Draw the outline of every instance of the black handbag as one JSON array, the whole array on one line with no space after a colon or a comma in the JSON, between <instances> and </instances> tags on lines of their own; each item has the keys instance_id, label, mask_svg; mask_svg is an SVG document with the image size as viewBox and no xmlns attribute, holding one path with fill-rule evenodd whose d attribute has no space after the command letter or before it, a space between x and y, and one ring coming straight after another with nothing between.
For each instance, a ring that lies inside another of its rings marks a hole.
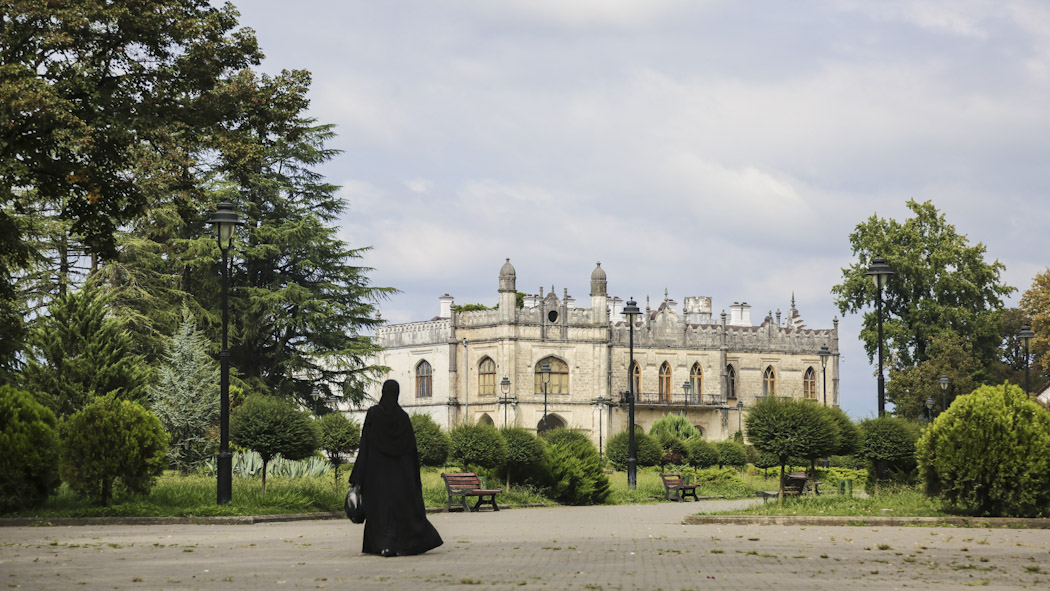
<instances>
[{"instance_id":1,"label":"black handbag","mask_svg":"<svg viewBox=\"0 0 1050 591\"><path fill-rule=\"evenodd\" d=\"M364 522L366 517L364 503L360 486L356 485L351 485L347 493L344 505L344 509L349 519L354 523L359 524Z\"/></svg>"}]
</instances>

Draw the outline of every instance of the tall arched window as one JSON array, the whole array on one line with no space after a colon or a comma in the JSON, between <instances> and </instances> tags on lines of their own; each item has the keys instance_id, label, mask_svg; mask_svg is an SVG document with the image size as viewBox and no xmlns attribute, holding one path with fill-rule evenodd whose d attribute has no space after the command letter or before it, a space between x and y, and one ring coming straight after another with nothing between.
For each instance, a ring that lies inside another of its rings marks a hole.
<instances>
[{"instance_id":1,"label":"tall arched window","mask_svg":"<svg viewBox=\"0 0 1050 591\"><path fill-rule=\"evenodd\" d=\"M736 373L734 367L730 364L726 366L727 394L727 398L737 398L736 389Z\"/></svg>"},{"instance_id":2,"label":"tall arched window","mask_svg":"<svg viewBox=\"0 0 1050 591\"><path fill-rule=\"evenodd\" d=\"M478 385L480 395L495 395L496 391L496 364L490 357L484 357L479 364Z\"/></svg>"},{"instance_id":3,"label":"tall arched window","mask_svg":"<svg viewBox=\"0 0 1050 591\"><path fill-rule=\"evenodd\" d=\"M660 366L659 375L659 398L661 403L670 403L672 395L672 371L670 366L666 361Z\"/></svg>"},{"instance_id":4,"label":"tall arched window","mask_svg":"<svg viewBox=\"0 0 1050 591\"><path fill-rule=\"evenodd\" d=\"M641 375L640 366L636 360L633 364L631 373L634 381L634 392L637 397L641 392Z\"/></svg>"},{"instance_id":5,"label":"tall arched window","mask_svg":"<svg viewBox=\"0 0 1050 591\"><path fill-rule=\"evenodd\" d=\"M568 365L564 361L552 356L543 359L535 365L534 369L535 373L535 393L542 395L543 391L542 374L540 370L544 362L550 365L550 380L545 391L549 394L569 394L569 374Z\"/></svg>"},{"instance_id":6,"label":"tall arched window","mask_svg":"<svg viewBox=\"0 0 1050 591\"><path fill-rule=\"evenodd\" d=\"M689 402L694 402L702 399L703 385L703 373L701 365L696 361L691 368L689 381L690 385L689 398Z\"/></svg>"},{"instance_id":7,"label":"tall arched window","mask_svg":"<svg viewBox=\"0 0 1050 591\"><path fill-rule=\"evenodd\" d=\"M804 397L807 399L816 399L817 397L815 373L814 368L810 367L805 371L803 385Z\"/></svg>"},{"instance_id":8,"label":"tall arched window","mask_svg":"<svg viewBox=\"0 0 1050 591\"><path fill-rule=\"evenodd\" d=\"M418 363L416 367L416 398L428 398L432 397L432 367L427 361L423 360Z\"/></svg>"},{"instance_id":9,"label":"tall arched window","mask_svg":"<svg viewBox=\"0 0 1050 591\"><path fill-rule=\"evenodd\" d=\"M773 367L768 365L763 374L763 396L771 397L776 396L776 376Z\"/></svg>"}]
</instances>

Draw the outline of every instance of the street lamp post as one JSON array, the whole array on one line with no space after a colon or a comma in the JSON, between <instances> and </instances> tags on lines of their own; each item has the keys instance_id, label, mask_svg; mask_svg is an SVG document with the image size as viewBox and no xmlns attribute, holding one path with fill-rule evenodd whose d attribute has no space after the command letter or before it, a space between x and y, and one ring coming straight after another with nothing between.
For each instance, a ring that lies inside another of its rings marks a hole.
<instances>
[{"instance_id":1,"label":"street lamp post","mask_svg":"<svg viewBox=\"0 0 1050 591\"><path fill-rule=\"evenodd\" d=\"M932 422L933 416L933 412L932 410L934 406L934 401L932 397L928 397L925 403L926 410L927 422Z\"/></svg>"},{"instance_id":2,"label":"street lamp post","mask_svg":"<svg viewBox=\"0 0 1050 591\"><path fill-rule=\"evenodd\" d=\"M738 400L736 407L738 411L738 431L743 437L742 428L742 412L744 405L742 400Z\"/></svg>"},{"instance_id":3,"label":"street lamp post","mask_svg":"<svg viewBox=\"0 0 1050 591\"><path fill-rule=\"evenodd\" d=\"M878 417L885 416L885 381L883 373L883 335L882 292L890 276L894 273L884 258L875 257L865 275L870 276L875 284L877 291L878 361Z\"/></svg>"},{"instance_id":4,"label":"street lamp post","mask_svg":"<svg viewBox=\"0 0 1050 591\"><path fill-rule=\"evenodd\" d=\"M508 425L508 407L511 401L509 394L511 384L510 380L506 375L501 379L500 386L503 397L498 401L504 405L505 415L505 429Z\"/></svg>"},{"instance_id":5,"label":"street lamp post","mask_svg":"<svg viewBox=\"0 0 1050 591\"><path fill-rule=\"evenodd\" d=\"M942 393L942 408L941 413L947 409L947 393L948 389L951 384L951 379L944 375L942 375L938 380Z\"/></svg>"},{"instance_id":6,"label":"street lamp post","mask_svg":"<svg viewBox=\"0 0 1050 591\"><path fill-rule=\"evenodd\" d=\"M542 420L543 431L546 432L548 427L547 424L547 413L548 391L548 386L550 379L551 369L548 362L544 361L541 365L540 371L544 397L544 408Z\"/></svg>"},{"instance_id":7,"label":"street lamp post","mask_svg":"<svg viewBox=\"0 0 1050 591\"><path fill-rule=\"evenodd\" d=\"M635 323L635 318L641 313L636 303L631 297L626 304L622 312L628 322L629 332L628 399L628 454L627 467L628 487L631 491L636 489L637 479L637 453L634 429L635 425L635 395L633 346L634 342L633 336Z\"/></svg>"},{"instance_id":8,"label":"street lamp post","mask_svg":"<svg viewBox=\"0 0 1050 591\"><path fill-rule=\"evenodd\" d=\"M1029 349L1031 339L1035 336L1029 324L1023 324L1021 330L1022 331L1018 335L1024 346L1025 370L1025 394L1030 397L1029 366L1030 351Z\"/></svg>"},{"instance_id":9,"label":"street lamp post","mask_svg":"<svg viewBox=\"0 0 1050 591\"><path fill-rule=\"evenodd\" d=\"M692 386L691 382L687 379L682 385L684 393L684 415L688 415L688 407Z\"/></svg>"},{"instance_id":10,"label":"street lamp post","mask_svg":"<svg viewBox=\"0 0 1050 591\"><path fill-rule=\"evenodd\" d=\"M599 450L600 464L603 464L603 426L602 428L603 420L603 416L606 400L603 396L599 396L595 402L599 412Z\"/></svg>"},{"instance_id":11,"label":"street lamp post","mask_svg":"<svg viewBox=\"0 0 1050 591\"><path fill-rule=\"evenodd\" d=\"M234 227L243 224L231 203L220 203L207 222L215 226L218 243L222 256L223 283L222 288L222 339L220 355L220 445L217 461L217 503L221 505L228 504L232 498L232 454L229 448L229 385L228 310L229 275L228 252L232 243Z\"/></svg>"},{"instance_id":12,"label":"street lamp post","mask_svg":"<svg viewBox=\"0 0 1050 591\"><path fill-rule=\"evenodd\" d=\"M825 345L822 345L818 353L822 367L823 381L823 398L824 406L827 406L826 374L827 363L831 355L829 348Z\"/></svg>"}]
</instances>

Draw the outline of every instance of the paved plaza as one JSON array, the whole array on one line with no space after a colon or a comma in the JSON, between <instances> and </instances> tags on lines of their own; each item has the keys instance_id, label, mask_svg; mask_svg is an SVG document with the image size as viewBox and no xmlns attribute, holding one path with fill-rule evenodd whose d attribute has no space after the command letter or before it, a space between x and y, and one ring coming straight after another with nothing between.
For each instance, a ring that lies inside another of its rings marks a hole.
<instances>
[{"instance_id":1,"label":"paved plaza","mask_svg":"<svg viewBox=\"0 0 1050 591\"><path fill-rule=\"evenodd\" d=\"M516 589L617 590L640 589L669 591L727 589L737 590L954 589L976 586L992 589L1050 589L1050 530L922 527L739 525L682 525L685 515L749 501L708 501L697 503L665 503L635 506L566 507L430 515L446 544L422 556L385 558L359 554L363 527L343 519L235 525L143 525L0 527L0 574L7 589L124 589L278 589Z\"/></svg>"}]
</instances>

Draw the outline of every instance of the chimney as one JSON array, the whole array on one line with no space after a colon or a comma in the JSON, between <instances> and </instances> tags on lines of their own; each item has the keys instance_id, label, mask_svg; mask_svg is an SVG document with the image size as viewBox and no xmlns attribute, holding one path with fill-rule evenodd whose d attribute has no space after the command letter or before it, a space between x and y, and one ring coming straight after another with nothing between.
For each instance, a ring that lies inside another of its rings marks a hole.
<instances>
[{"instance_id":1,"label":"chimney","mask_svg":"<svg viewBox=\"0 0 1050 591\"><path fill-rule=\"evenodd\" d=\"M730 316L729 325L736 326L752 326L750 315L750 305L745 302L734 302L730 307Z\"/></svg>"},{"instance_id":2,"label":"chimney","mask_svg":"<svg viewBox=\"0 0 1050 591\"><path fill-rule=\"evenodd\" d=\"M450 318L453 304L454 304L454 298L447 293L439 298L439 318Z\"/></svg>"}]
</instances>

